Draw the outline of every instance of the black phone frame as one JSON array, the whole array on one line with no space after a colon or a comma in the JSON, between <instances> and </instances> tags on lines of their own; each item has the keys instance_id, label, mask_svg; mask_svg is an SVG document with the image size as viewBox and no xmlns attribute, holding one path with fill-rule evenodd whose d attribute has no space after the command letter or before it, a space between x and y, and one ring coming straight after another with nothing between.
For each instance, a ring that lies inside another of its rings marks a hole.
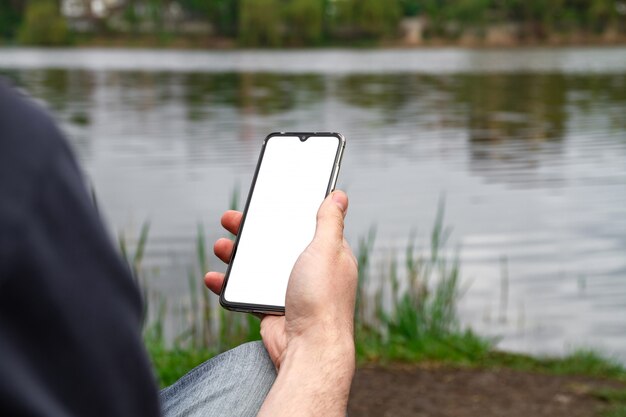
<instances>
[{"instance_id":1,"label":"black phone frame","mask_svg":"<svg viewBox=\"0 0 626 417\"><path fill-rule=\"evenodd\" d=\"M278 315L284 315L285 308L280 306L257 304L233 302L226 300L224 296L225 291L232 266L232 262L235 257L242 229L243 230L248 210L254 190L261 165L268 141L273 137L296 136L305 141L312 137L336 137L339 141L332 170L330 175L325 197L333 191L335 187L346 142L344 135L334 132L272 132L263 141L261 150L245 205L241 222L234 244L233 249L224 278L219 298L220 305L226 309L239 312Z\"/></svg>"}]
</instances>

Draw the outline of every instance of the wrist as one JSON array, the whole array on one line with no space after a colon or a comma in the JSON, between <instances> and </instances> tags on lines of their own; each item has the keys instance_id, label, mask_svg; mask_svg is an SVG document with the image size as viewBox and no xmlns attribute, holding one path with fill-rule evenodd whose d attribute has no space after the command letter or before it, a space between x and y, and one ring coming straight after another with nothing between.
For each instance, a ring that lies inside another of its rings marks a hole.
<instances>
[{"instance_id":1,"label":"wrist","mask_svg":"<svg viewBox=\"0 0 626 417\"><path fill-rule=\"evenodd\" d=\"M355 370L355 354L354 343L351 337L344 337L333 339L323 338L296 337L289 341L281 361L276 381L273 388L277 392L290 392L290 395L278 395L282 399L289 397L293 403L293 410L287 406L285 415L300 415L305 416L322 415L330 417L336 417L345 416L351 384Z\"/></svg>"},{"instance_id":2,"label":"wrist","mask_svg":"<svg viewBox=\"0 0 626 417\"><path fill-rule=\"evenodd\" d=\"M303 356L314 357L327 361L342 361L348 364L354 365L355 359L355 346L352 334L336 334L331 336L327 335L321 336L308 334L295 337L288 340L284 355L285 360L294 360Z\"/></svg>"},{"instance_id":3,"label":"wrist","mask_svg":"<svg viewBox=\"0 0 626 417\"><path fill-rule=\"evenodd\" d=\"M355 347L352 334L323 335L307 334L290 339L282 357L280 369L291 370L295 368L302 370L306 369L309 375L324 375L324 379L331 378L338 384L333 388L337 390L344 388L347 396L355 370Z\"/></svg>"},{"instance_id":4,"label":"wrist","mask_svg":"<svg viewBox=\"0 0 626 417\"><path fill-rule=\"evenodd\" d=\"M325 343L320 343L321 339L315 340L297 337L290 340L282 357L276 380L260 411L258 416L313 416L322 415L328 417L345 417L346 413L351 384L355 368L354 343L351 337L335 339L333 344L327 338Z\"/></svg>"},{"instance_id":5,"label":"wrist","mask_svg":"<svg viewBox=\"0 0 626 417\"><path fill-rule=\"evenodd\" d=\"M351 364L354 368L355 354L355 350L354 337L352 329L340 330L338 326L318 324L317 325L307 326L307 331L297 332L292 332L286 343L286 348L283 353L281 363L288 358L292 360L298 357L306 356L311 357L317 357L321 360L333 361L344 360L346 365Z\"/></svg>"}]
</instances>

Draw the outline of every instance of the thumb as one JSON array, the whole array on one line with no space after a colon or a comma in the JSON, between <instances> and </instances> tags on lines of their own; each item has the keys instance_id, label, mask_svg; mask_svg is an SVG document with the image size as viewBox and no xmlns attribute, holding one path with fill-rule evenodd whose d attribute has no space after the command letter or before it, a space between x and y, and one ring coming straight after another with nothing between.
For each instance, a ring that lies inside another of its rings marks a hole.
<instances>
[{"instance_id":1,"label":"thumb","mask_svg":"<svg viewBox=\"0 0 626 417\"><path fill-rule=\"evenodd\" d=\"M346 194L341 191L334 191L324 200L319 209L317 215L317 225L314 240L319 240L330 243L336 241L343 242L344 219L348 205L348 199Z\"/></svg>"}]
</instances>

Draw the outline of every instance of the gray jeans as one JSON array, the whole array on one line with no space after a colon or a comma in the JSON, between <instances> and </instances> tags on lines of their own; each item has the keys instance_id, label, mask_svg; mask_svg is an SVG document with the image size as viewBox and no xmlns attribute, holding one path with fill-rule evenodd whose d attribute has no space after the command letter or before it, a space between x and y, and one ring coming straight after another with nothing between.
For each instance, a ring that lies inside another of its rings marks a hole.
<instances>
[{"instance_id":1,"label":"gray jeans","mask_svg":"<svg viewBox=\"0 0 626 417\"><path fill-rule=\"evenodd\" d=\"M276 377L275 369L262 342L252 342L240 346L217 356L196 367L171 386L161 390L160 398L163 417L194 416L210 417L215 416L224 417L235 416L239 417L256 416Z\"/></svg>"}]
</instances>

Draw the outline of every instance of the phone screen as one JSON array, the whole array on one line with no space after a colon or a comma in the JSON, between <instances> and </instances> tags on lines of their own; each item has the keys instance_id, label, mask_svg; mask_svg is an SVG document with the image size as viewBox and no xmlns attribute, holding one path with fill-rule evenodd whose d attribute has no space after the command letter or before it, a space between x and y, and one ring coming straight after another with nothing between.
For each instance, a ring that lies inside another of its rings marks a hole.
<instances>
[{"instance_id":1,"label":"phone screen","mask_svg":"<svg viewBox=\"0 0 626 417\"><path fill-rule=\"evenodd\" d=\"M223 298L226 303L241 303L262 306L284 307L286 290L291 271L298 257L312 240L315 231L317 211L334 181L343 144L340 138L333 136L311 136L302 142L299 136L280 136L271 136L266 140L249 199L245 216L228 273Z\"/></svg>"}]
</instances>

